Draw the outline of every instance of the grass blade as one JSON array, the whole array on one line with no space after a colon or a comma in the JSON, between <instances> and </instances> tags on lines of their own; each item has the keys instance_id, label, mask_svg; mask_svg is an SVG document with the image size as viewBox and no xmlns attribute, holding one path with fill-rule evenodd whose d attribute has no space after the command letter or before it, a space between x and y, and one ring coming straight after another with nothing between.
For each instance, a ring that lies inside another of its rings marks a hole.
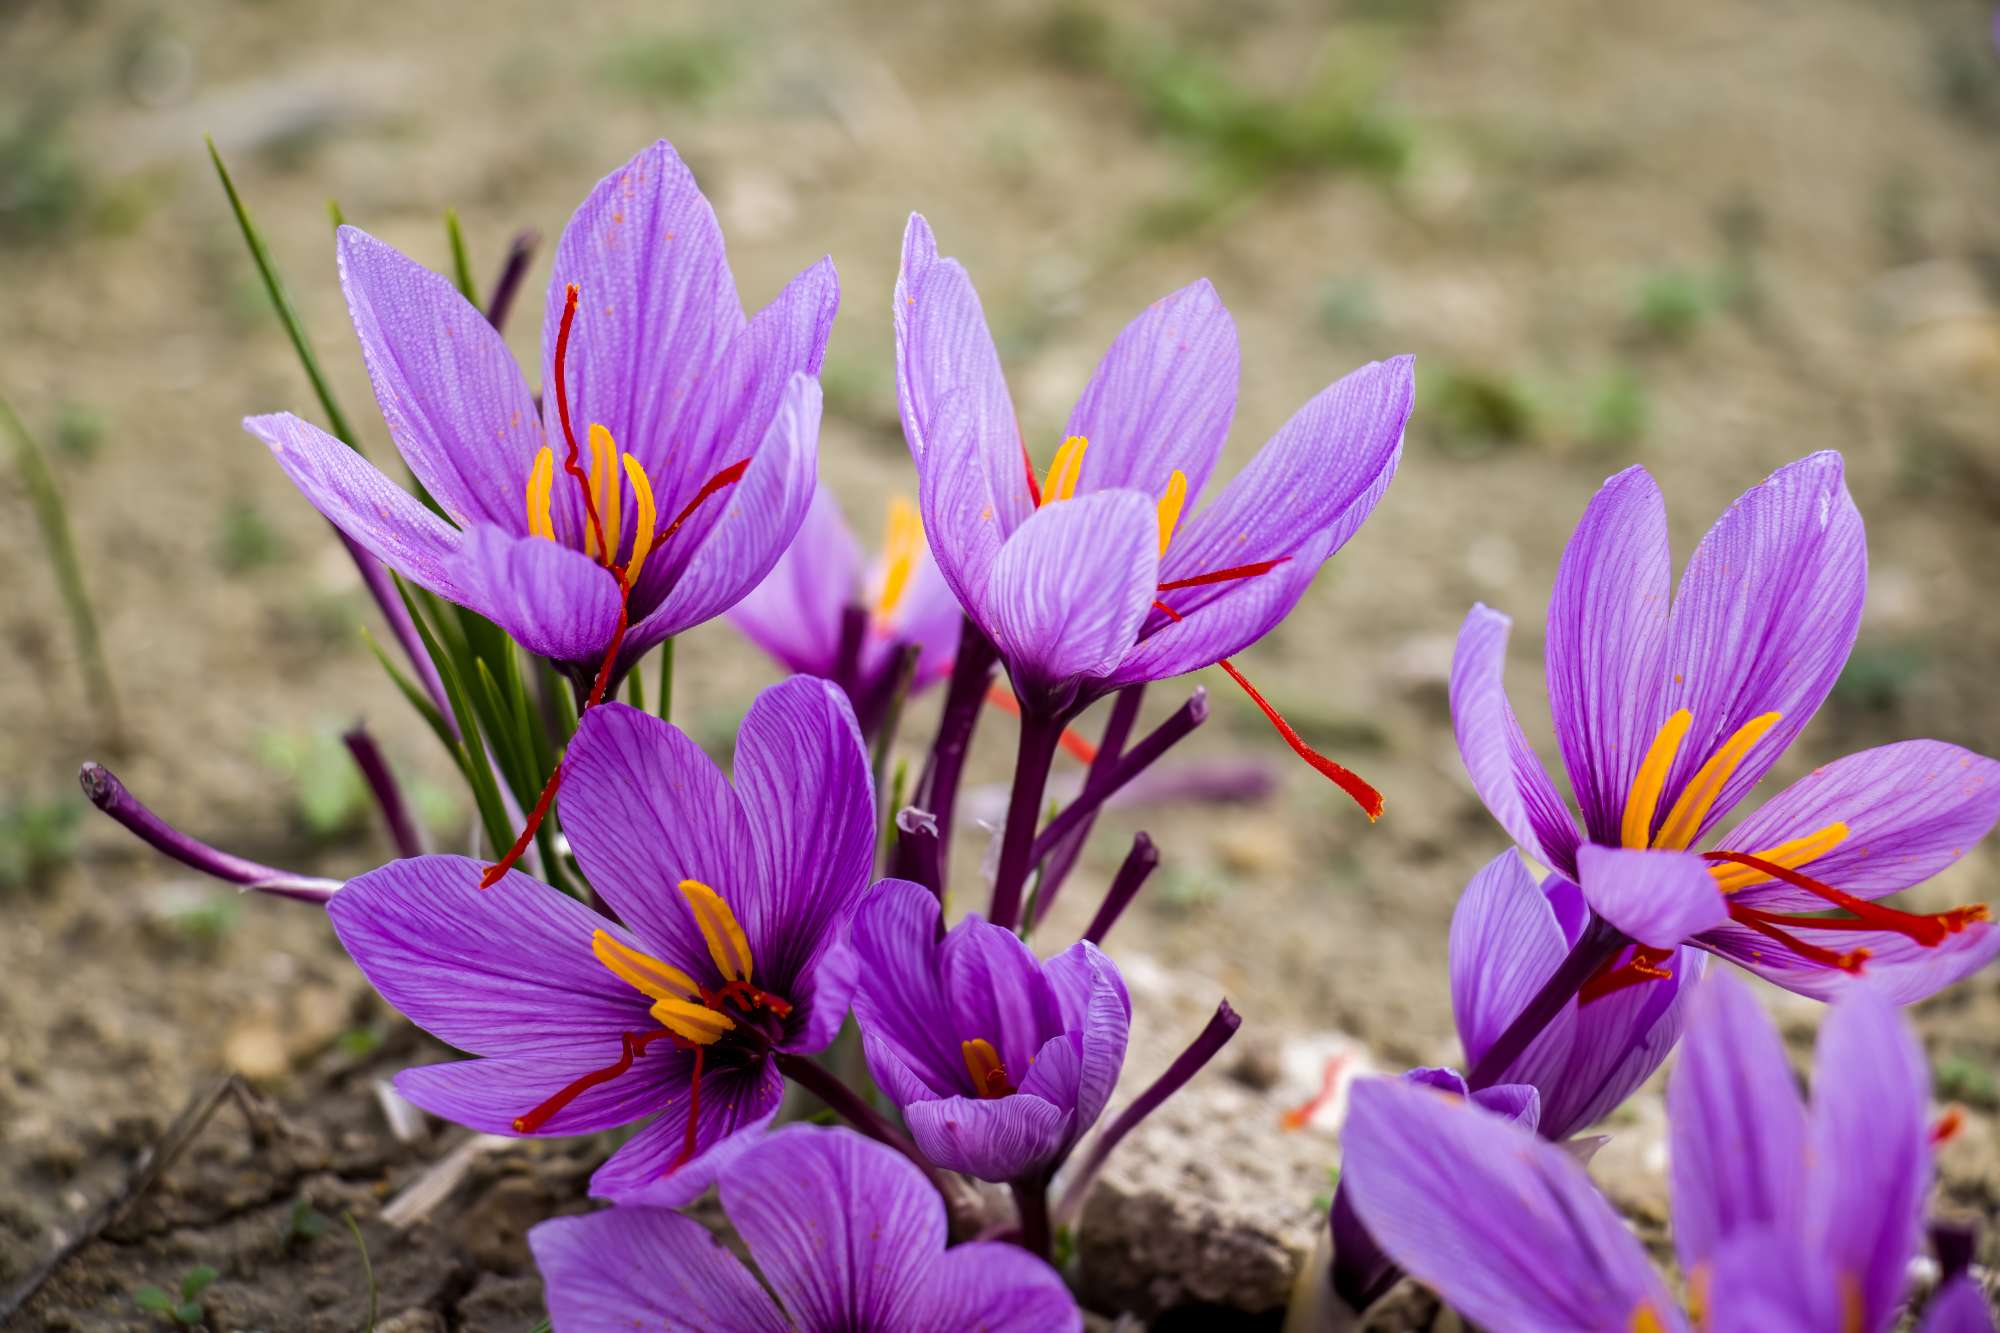
<instances>
[{"instance_id":1,"label":"grass blade","mask_svg":"<svg viewBox=\"0 0 2000 1333\"><path fill-rule=\"evenodd\" d=\"M449 207L443 215L452 258L455 283L466 300L477 307L480 303L475 282L472 274L469 255L459 219L455 209Z\"/></svg>"}]
</instances>

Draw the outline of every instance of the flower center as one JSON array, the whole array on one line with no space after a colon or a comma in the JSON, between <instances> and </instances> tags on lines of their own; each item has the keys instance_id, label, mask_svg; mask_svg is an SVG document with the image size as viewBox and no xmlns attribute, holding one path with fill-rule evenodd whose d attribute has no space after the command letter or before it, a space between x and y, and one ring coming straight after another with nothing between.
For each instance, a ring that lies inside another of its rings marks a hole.
<instances>
[{"instance_id":1,"label":"flower center","mask_svg":"<svg viewBox=\"0 0 2000 1333\"><path fill-rule=\"evenodd\" d=\"M1009 1079L1005 1066L995 1047L984 1039L973 1039L961 1042L962 1055L977 1095L983 1099L994 1099L1014 1094L1018 1089Z\"/></svg>"}]
</instances>

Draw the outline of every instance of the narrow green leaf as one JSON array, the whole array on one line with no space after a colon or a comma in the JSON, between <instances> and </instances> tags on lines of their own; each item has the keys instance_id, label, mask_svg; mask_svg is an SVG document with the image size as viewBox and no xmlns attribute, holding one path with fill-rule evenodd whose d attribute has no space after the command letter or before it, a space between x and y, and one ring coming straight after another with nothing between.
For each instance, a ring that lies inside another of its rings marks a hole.
<instances>
[{"instance_id":1,"label":"narrow green leaf","mask_svg":"<svg viewBox=\"0 0 2000 1333\"><path fill-rule=\"evenodd\" d=\"M463 726L463 769L496 855L512 844L511 825L476 725L477 712L472 706L454 658L444 652L409 588L399 576L395 583L409 610L416 629L439 672L453 715L460 719Z\"/></svg>"},{"instance_id":2,"label":"narrow green leaf","mask_svg":"<svg viewBox=\"0 0 2000 1333\"><path fill-rule=\"evenodd\" d=\"M453 262L455 282L458 288L467 301L476 306L480 305L476 284L471 271L469 255L458 216L454 208L447 208L444 217Z\"/></svg>"},{"instance_id":3,"label":"narrow green leaf","mask_svg":"<svg viewBox=\"0 0 2000 1333\"><path fill-rule=\"evenodd\" d=\"M644 705L642 674L639 670L635 669L627 675L626 688L627 702L634 708L644 711Z\"/></svg>"},{"instance_id":4,"label":"narrow green leaf","mask_svg":"<svg viewBox=\"0 0 2000 1333\"><path fill-rule=\"evenodd\" d=\"M660 660L659 682L657 693L658 716L664 721L670 721L673 686L675 639L669 636L662 643L659 650Z\"/></svg>"},{"instance_id":5,"label":"narrow green leaf","mask_svg":"<svg viewBox=\"0 0 2000 1333\"><path fill-rule=\"evenodd\" d=\"M330 221L336 232L345 224L344 213L337 199L329 198L327 202L327 209Z\"/></svg>"},{"instance_id":6,"label":"narrow green leaf","mask_svg":"<svg viewBox=\"0 0 2000 1333\"><path fill-rule=\"evenodd\" d=\"M399 669L367 629L363 628L361 632L364 642L411 706L416 709L447 749L456 753L459 749L457 739L453 736L446 720L426 693L405 673Z\"/></svg>"},{"instance_id":7,"label":"narrow green leaf","mask_svg":"<svg viewBox=\"0 0 2000 1333\"><path fill-rule=\"evenodd\" d=\"M516 726L514 712L505 699L499 684L485 660L479 659L473 665L482 724L506 778L517 800L524 808L531 807L538 797L543 778L532 773L532 745Z\"/></svg>"},{"instance_id":8,"label":"narrow green leaf","mask_svg":"<svg viewBox=\"0 0 2000 1333\"><path fill-rule=\"evenodd\" d=\"M376 1280L366 1243L359 1226L351 1213L343 1213L342 1217L354 1238L359 1254L368 1293L368 1313L363 1328L365 1333L374 1333L379 1317L379 1294Z\"/></svg>"}]
</instances>

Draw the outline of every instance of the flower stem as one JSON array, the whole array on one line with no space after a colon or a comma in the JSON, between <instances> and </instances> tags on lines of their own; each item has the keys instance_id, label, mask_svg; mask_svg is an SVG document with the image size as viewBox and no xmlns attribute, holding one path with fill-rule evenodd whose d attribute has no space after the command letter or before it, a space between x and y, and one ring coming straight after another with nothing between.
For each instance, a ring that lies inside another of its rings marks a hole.
<instances>
[{"instance_id":1,"label":"flower stem","mask_svg":"<svg viewBox=\"0 0 2000 1333\"><path fill-rule=\"evenodd\" d=\"M1103 938L1159 864L1159 854L1156 846L1144 831L1135 834L1131 849L1114 878L1093 919L1081 938L1093 944L1101 945Z\"/></svg>"},{"instance_id":2,"label":"flower stem","mask_svg":"<svg viewBox=\"0 0 2000 1333\"><path fill-rule=\"evenodd\" d=\"M674 639L670 635L660 644L660 661L656 705L657 714L662 721L671 721L671 709L673 690L674 656Z\"/></svg>"},{"instance_id":3,"label":"flower stem","mask_svg":"<svg viewBox=\"0 0 2000 1333\"><path fill-rule=\"evenodd\" d=\"M254 862L218 850L178 830L139 801L114 774L96 763L86 763L78 774L83 791L93 804L142 840L164 854L196 870L248 890L324 904L341 888L340 881L300 875Z\"/></svg>"},{"instance_id":4,"label":"flower stem","mask_svg":"<svg viewBox=\"0 0 2000 1333\"><path fill-rule=\"evenodd\" d=\"M1209 711L1207 691L1198 687L1184 705L1123 755L1100 782L1087 781L1079 795L1051 820L1034 843L1033 858L1037 862L1052 853L1063 839L1089 819L1102 804L1206 720Z\"/></svg>"},{"instance_id":5,"label":"flower stem","mask_svg":"<svg viewBox=\"0 0 2000 1333\"><path fill-rule=\"evenodd\" d=\"M1607 962L1631 941L1601 917L1592 916L1562 963L1474 1065L1466 1081L1474 1092L1498 1084L1512 1065L1582 987Z\"/></svg>"},{"instance_id":6,"label":"flower stem","mask_svg":"<svg viewBox=\"0 0 2000 1333\"><path fill-rule=\"evenodd\" d=\"M486 313L488 321L497 330L503 330L515 297L540 241L540 234L533 229L524 229L516 234L511 242L500 273L491 292Z\"/></svg>"},{"instance_id":7,"label":"flower stem","mask_svg":"<svg viewBox=\"0 0 2000 1333\"><path fill-rule=\"evenodd\" d=\"M382 814L393 845L399 857L408 858L422 855L424 850L421 832L412 816L400 786L379 746L363 724L357 723L344 733L342 738Z\"/></svg>"},{"instance_id":8,"label":"flower stem","mask_svg":"<svg viewBox=\"0 0 2000 1333\"><path fill-rule=\"evenodd\" d=\"M1036 832L1047 782L1064 725L1061 717L1049 717L1023 706L1015 770L1005 821L989 916L992 923L1010 931L1020 922L1024 886L1035 864Z\"/></svg>"},{"instance_id":9,"label":"flower stem","mask_svg":"<svg viewBox=\"0 0 2000 1333\"><path fill-rule=\"evenodd\" d=\"M942 898L948 873L949 851L956 798L965 761L998 656L982 631L968 618L964 623L933 747L911 802L932 815L936 823L935 881L918 878L922 867L906 864L900 852L893 873L922 882Z\"/></svg>"},{"instance_id":10,"label":"flower stem","mask_svg":"<svg viewBox=\"0 0 2000 1333\"><path fill-rule=\"evenodd\" d=\"M885 672L879 688L883 697L878 702L871 700L869 710L874 730L873 754L871 768L878 804L886 798L889 762L899 728L903 711L921 652L920 644L900 645Z\"/></svg>"},{"instance_id":11,"label":"flower stem","mask_svg":"<svg viewBox=\"0 0 2000 1333\"><path fill-rule=\"evenodd\" d=\"M1053 1234L1048 1199L1047 1180L1041 1176L1012 1182L1011 1187L1020 1221L1020 1230L1017 1241L1020 1246L1041 1259L1047 1260L1051 1257Z\"/></svg>"},{"instance_id":12,"label":"flower stem","mask_svg":"<svg viewBox=\"0 0 2000 1333\"><path fill-rule=\"evenodd\" d=\"M1087 793L1108 780L1123 754L1143 701L1144 687L1143 683L1127 687L1116 694L1095 757L1086 773L1082 790ZM1095 818L1094 810L1062 841L1054 845L1046 857L1036 896L1035 919L1028 922L1029 931L1052 908L1059 892L1080 856Z\"/></svg>"}]
</instances>

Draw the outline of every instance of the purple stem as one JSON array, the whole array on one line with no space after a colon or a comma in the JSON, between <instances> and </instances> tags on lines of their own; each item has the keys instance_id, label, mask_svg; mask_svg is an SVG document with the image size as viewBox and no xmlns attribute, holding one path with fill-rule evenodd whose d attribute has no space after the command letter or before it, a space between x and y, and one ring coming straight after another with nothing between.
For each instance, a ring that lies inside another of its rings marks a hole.
<instances>
[{"instance_id":1,"label":"purple stem","mask_svg":"<svg viewBox=\"0 0 2000 1333\"><path fill-rule=\"evenodd\" d=\"M296 874L225 853L179 831L139 801L114 774L96 763L85 763L78 776L85 795L98 808L158 851L196 870L248 890L323 904L341 888L340 881Z\"/></svg>"},{"instance_id":2,"label":"purple stem","mask_svg":"<svg viewBox=\"0 0 2000 1333\"><path fill-rule=\"evenodd\" d=\"M918 880L943 896L949 869L949 851L957 794L969 746L997 663L997 653L981 630L968 617L964 622L934 744L911 803L933 814L937 824L936 880ZM900 855L894 873L916 880L915 867L903 864Z\"/></svg>"},{"instance_id":3,"label":"purple stem","mask_svg":"<svg viewBox=\"0 0 2000 1333\"><path fill-rule=\"evenodd\" d=\"M1015 1242L1030 1253L1046 1261L1051 1257L1052 1230L1048 1198L1048 1181L1043 1176L1013 1182L1010 1186L1020 1221L1020 1229Z\"/></svg>"},{"instance_id":4,"label":"purple stem","mask_svg":"<svg viewBox=\"0 0 2000 1333\"><path fill-rule=\"evenodd\" d=\"M1052 819L1034 843L1032 860L1037 862L1049 855L1069 832L1082 826L1106 800L1204 722L1208 715L1208 697L1205 688L1197 688L1184 705L1123 755L1101 783L1087 782L1076 798Z\"/></svg>"},{"instance_id":5,"label":"purple stem","mask_svg":"<svg viewBox=\"0 0 2000 1333\"><path fill-rule=\"evenodd\" d=\"M1088 792L1106 780L1123 753L1141 706L1145 686L1141 682L1117 692L1094 759L1087 771L1082 790ZM1064 840L1053 848L1045 860L1036 898L1036 917L1041 919L1051 910L1062 886L1073 869L1088 838L1095 816L1094 811Z\"/></svg>"},{"instance_id":6,"label":"purple stem","mask_svg":"<svg viewBox=\"0 0 2000 1333\"><path fill-rule=\"evenodd\" d=\"M852 698L862 692L859 676L859 667L862 644L868 627L869 613L866 608L850 602L842 610L833 678Z\"/></svg>"},{"instance_id":7,"label":"purple stem","mask_svg":"<svg viewBox=\"0 0 2000 1333\"><path fill-rule=\"evenodd\" d=\"M487 314L488 321L497 330L503 329L527 269L540 242L540 234L532 228L516 233L511 242L499 276L491 292Z\"/></svg>"},{"instance_id":8,"label":"purple stem","mask_svg":"<svg viewBox=\"0 0 2000 1333\"><path fill-rule=\"evenodd\" d=\"M1241 1018L1224 999L1204 1029L1159 1078L1143 1092L1099 1135L1082 1167L1073 1174L1056 1209L1055 1220L1060 1227L1072 1224L1090 1187L1111 1152L1125 1136L1198 1073L1233 1037L1241 1025Z\"/></svg>"},{"instance_id":9,"label":"purple stem","mask_svg":"<svg viewBox=\"0 0 2000 1333\"><path fill-rule=\"evenodd\" d=\"M1023 890L1035 863L1036 832L1047 782L1064 726L1063 718L1042 716L1024 702L1021 714L1016 764L1003 832L989 915L991 923L1011 931L1020 920Z\"/></svg>"},{"instance_id":10,"label":"purple stem","mask_svg":"<svg viewBox=\"0 0 2000 1333\"><path fill-rule=\"evenodd\" d=\"M383 815L391 841L399 857L410 858L423 855L424 840L405 800L400 786L379 746L363 724L358 722L343 734L343 739Z\"/></svg>"},{"instance_id":11,"label":"purple stem","mask_svg":"<svg viewBox=\"0 0 2000 1333\"><path fill-rule=\"evenodd\" d=\"M1156 846L1147 834L1142 831L1135 835L1131 849L1115 876L1096 914L1081 938L1095 945L1101 945L1103 938L1159 864L1159 854Z\"/></svg>"},{"instance_id":12,"label":"purple stem","mask_svg":"<svg viewBox=\"0 0 2000 1333\"><path fill-rule=\"evenodd\" d=\"M1566 958L1510 1024L1478 1060L1467 1077L1468 1087L1475 1092L1498 1084L1511 1066L1591 977L1631 941L1601 917L1591 917Z\"/></svg>"}]
</instances>

